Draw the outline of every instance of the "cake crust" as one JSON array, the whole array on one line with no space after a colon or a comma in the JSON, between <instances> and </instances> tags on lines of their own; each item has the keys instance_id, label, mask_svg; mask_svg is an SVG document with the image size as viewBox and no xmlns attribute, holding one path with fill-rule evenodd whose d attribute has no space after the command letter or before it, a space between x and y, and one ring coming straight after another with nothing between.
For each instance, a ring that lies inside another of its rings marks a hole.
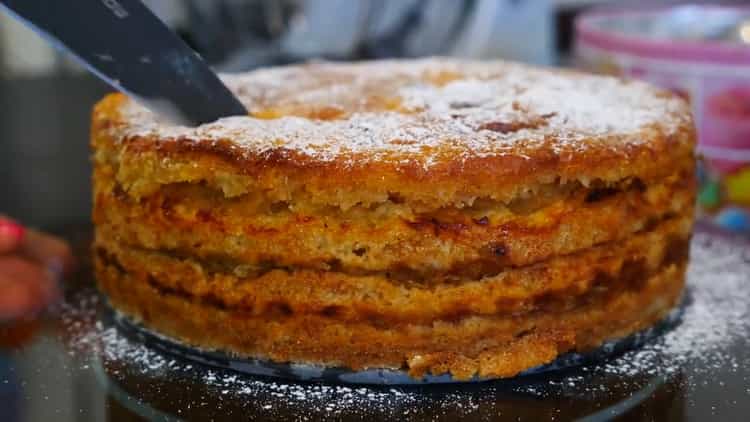
<instances>
[{"instance_id":1,"label":"cake crust","mask_svg":"<svg viewBox=\"0 0 750 422\"><path fill-rule=\"evenodd\" d=\"M98 282L114 307L151 328L195 346L255 358L361 368L403 368L416 377L449 372L457 379L512 376L570 350L585 350L646 327L666 315L681 297L693 221L695 133L687 104L678 97L638 82L496 61L484 62L434 58L418 60L303 64L222 77L251 113L192 128L169 125L121 94L106 96L93 111L95 265Z\"/></svg>"},{"instance_id":2,"label":"cake crust","mask_svg":"<svg viewBox=\"0 0 750 422\"><path fill-rule=\"evenodd\" d=\"M676 96L641 83L556 70L545 70L504 62L478 62L447 59L426 59L409 61L385 61L350 64L317 63L269 69L224 79L251 111L251 117L232 117L195 128L171 126L119 93L105 98L94 110L93 146L113 149L119 162L117 178L134 195L151 193L159 184L201 181L231 196L260 191L279 201L302 199L343 207L387 201L391 193L398 192L401 199L437 207L469 204L481 197L504 201L535 191L541 185L569 180L614 182L633 176L649 182L691 162L695 134L687 103Z\"/></svg>"}]
</instances>

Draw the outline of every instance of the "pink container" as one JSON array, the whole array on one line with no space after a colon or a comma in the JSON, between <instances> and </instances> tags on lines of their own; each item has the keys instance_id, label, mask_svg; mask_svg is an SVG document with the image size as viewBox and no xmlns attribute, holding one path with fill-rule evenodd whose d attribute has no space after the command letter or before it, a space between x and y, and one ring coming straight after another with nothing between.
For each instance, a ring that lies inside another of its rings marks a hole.
<instances>
[{"instance_id":1,"label":"pink container","mask_svg":"<svg viewBox=\"0 0 750 422\"><path fill-rule=\"evenodd\" d=\"M727 229L750 233L750 7L694 5L673 7L594 11L583 15L576 21L576 51L578 63L584 68L591 71L642 79L676 92L692 104L699 135L699 152L701 156L699 206L702 216Z\"/></svg>"}]
</instances>

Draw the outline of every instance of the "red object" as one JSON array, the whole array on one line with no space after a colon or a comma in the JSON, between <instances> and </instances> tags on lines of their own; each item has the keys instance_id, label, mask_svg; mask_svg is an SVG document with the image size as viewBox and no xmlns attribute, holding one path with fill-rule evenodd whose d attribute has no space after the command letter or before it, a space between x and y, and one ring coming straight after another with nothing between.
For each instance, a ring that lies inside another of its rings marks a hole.
<instances>
[{"instance_id":1,"label":"red object","mask_svg":"<svg viewBox=\"0 0 750 422\"><path fill-rule=\"evenodd\" d=\"M24 227L17 223L10 220L0 219L0 237L9 237L16 242L20 243L24 237L25 231Z\"/></svg>"},{"instance_id":2,"label":"red object","mask_svg":"<svg viewBox=\"0 0 750 422\"><path fill-rule=\"evenodd\" d=\"M730 119L735 119L747 122L746 119L750 119L750 87L741 86L732 89L708 99L709 112L714 115Z\"/></svg>"}]
</instances>

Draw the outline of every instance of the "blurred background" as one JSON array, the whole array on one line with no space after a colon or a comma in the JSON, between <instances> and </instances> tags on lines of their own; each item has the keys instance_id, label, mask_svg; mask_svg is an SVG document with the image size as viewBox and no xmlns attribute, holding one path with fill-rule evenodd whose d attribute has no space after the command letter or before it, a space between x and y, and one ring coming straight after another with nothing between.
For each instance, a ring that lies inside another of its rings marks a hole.
<instances>
[{"instance_id":1,"label":"blurred background","mask_svg":"<svg viewBox=\"0 0 750 422\"><path fill-rule=\"evenodd\" d=\"M150 0L145 3L218 71L232 72L317 58L337 60L446 55L476 58L502 58L544 65L572 65L575 41L574 22L577 16L595 6L610 5L632 7L636 2L611 0L184 0ZM94 102L111 89L88 74L78 65L55 51L34 33L0 12L0 198L0 211L34 226L49 228L72 224L86 225L89 217L90 201L88 150L88 127L90 110ZM661 5L666 1L647 1L638 5ZM613 72L611 63L594 70Z\"/></svg>"}]
</instances>

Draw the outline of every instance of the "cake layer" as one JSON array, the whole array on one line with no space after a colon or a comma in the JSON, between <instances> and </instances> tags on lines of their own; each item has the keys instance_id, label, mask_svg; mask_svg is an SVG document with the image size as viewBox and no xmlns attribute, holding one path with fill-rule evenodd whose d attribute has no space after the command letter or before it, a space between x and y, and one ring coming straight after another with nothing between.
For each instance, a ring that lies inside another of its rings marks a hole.
<instances>
[{"instance_id":1,"label":"cake layer","mask_svg":"<svg viewBox=\"0 0 750 422\"><path fill-rule=\"evenodd\" d=\"M405 277L426 279L474 277L496 273L507 267L525 266L557 255L573 253L598 244L619 240L670 217L692 213L694 182L690 168L647 184L639 180L626 180L607 186L583 186L577 183L549 186L544 191L504 204L486 200L461 208L449 207L433 211L423 211L393 200L373 207L353 207L345 211L337 207L322 207L303 202L270 203L260 194L227 198L221 193L199 184L166 185L146 197L133 198L119 186L106 168L96 168L94 219L102 235L139 248L168 251L176 255L243 266L245 272L261 272L273 268L291 267L344 272L351 274L367 274L377 271L388 271Z\"/></svg>"},{"instance_id":2,"label":"cake layer","mask_svg":"<svg viewBox=\"0 0 750 422\"><path fill-rule=\"evenodd\" d=\"M359 64L320 63L260 70L241 76L225 76L225 81L251 112L251 116L231 117L195 128L170 125L119 93L108 97L97 106L93 115L92 141L96 163L115 163L116 179L125 191L138 199L159 190L163 184L200 182L230 197L261 192L272 202L302 202L346 208L384 203L395 194L404 201L435 209L472 204L478 197L506 203L549 184L577 181L585 185L596 179L608 184L635 177L647 182L670 175L692 161L695 133L687 104L676 96L641 83L598 76L536 68L504 62L480 62L446 59L367 62Z\"/></svg>"},{"instance_id":3,"label":"cake layer","mask_svg":"<svg viewBox=\"0 0 750 422\"><path fill-rule=\"evenodd\" d=\"M241 356L261 358L281 362L301 362L353 368L407 368L411 375L418 377L426 373L439 374L449 372L457 379L467 379L475 375L486 377L509 377L529 368L549 362L562 353L572 350L585 350L598 346L605 340L622 337L651 325L667 314L680 297L684 281L685 264L667 264L655 273L623 288L599 288L573 307L555 312L541 310L509 316L472 316L456 320L427 323L389 323L378 320L351 322L320 314L298 314L282 311L274 314L254 315L246 310L224 306L160 288L98 258L95 264L100 288L107 294L112 305L133 319L176 339L203 349L217 349Z\"/></svg>"},{"instance_id":4,"label":"cake layer","mask_svg":"<svg viewBox=\"0 0 750 422\"><path fill-rule=\"evenodd\" d=\"M171 293L213 303L220 307L241 310L252 316L276 315L280 312L295 315L322 315L345 321L379 321L387 323L428 323L439 320L453 320L475 315L516 315L541 310L552 312L573 306L593 290L618 288L640 282L667 264L683 264L687 260L691 217L665 221L650 231L634 235L627 239L597 246L574 254L556 257L536 265L505 270L496 275L475 279L454 280L449 283L424 282L393 279L385 272L376 275L360 276L331 271L303 269L270 269L260 274L237 275L242 271L234 267L223 267L215 262L175 256L168 253L133 248L97 233L96 248L101 262L127 273L131 282L147 284Z\"/></svg>"}]
</instances>

